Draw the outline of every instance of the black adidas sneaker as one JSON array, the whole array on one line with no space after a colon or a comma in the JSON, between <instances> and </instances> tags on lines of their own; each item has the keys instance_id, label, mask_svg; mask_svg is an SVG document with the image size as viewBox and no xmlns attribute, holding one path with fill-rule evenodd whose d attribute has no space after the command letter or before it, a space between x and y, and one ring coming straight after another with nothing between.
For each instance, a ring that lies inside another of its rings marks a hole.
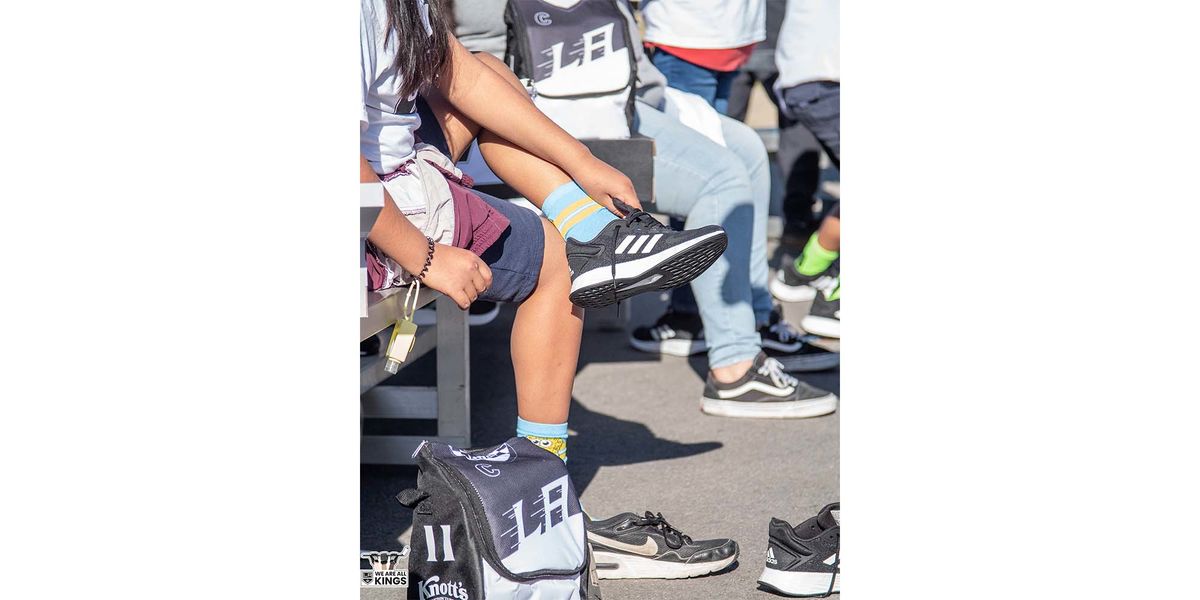
<instances>
[{"instance_id":1,"label":"black adidas sneaker","mask_svg":"<svg viewBox=\"0 0 1200 600\"><path fill-rule=\"evenodd\" d=\"M691 230L676 231L662 224L647 213L616 200L614 205L627 216L608 223L590 242L582 243L568 238L566 251L572 279L570 298L573 303L584 308L601 308L641 293L674 288L689 282L705 271L721 254L729 243L722 227L713 225Z\"/></svg>"},{"instance_id":2,"label":"black adidas sneaker","mask_svg":"<svg viewBox=\"0 0 1200 600\"><path fill-rule=\"evenodd\" d=\"M800 325L806 331L815 335L832 338L840 338L840 275L814 299L809 314L802 319Z\"/></svg>"},{"instance_id":3,"label":"black adidas sneaker","mask_svg":"<svg viewBox=\"0 0 1200 600\"><path fill-rule=\"evenodd\" d=\"M821 597L840 592L840 503L833 503L825 507L814 517L794 527L782 519L772 518L770 522L766 565L758 581L764 587L789 596L800 597Z\"/></svg>"},{"instance_id":4,"label":"black adidas sneaker","mask_svg":"<svg viewBox=\"0 0 1200 600\"><path fill-rule=\"evenodd\" d=\"M651 326L640 326L631 333L629 341L634 348L645 352L685 357L705 352L708 347L705 339L703 326L699 315L679 313L669 310Z\"/></svg>"},{"instance_id":5,"label":"black adidas sneaker","mask_svg":"<svg viewBox=\"0 0 1200 600\"><path fill-rule=\"evenodd\" d=\"M739 552L737 543L731 539L694 540L668 524L661 514L646 513L640 517L633 513L623 513L604 520L585 519L588 541L591 546L599 579L655 578L672 579L693 577L715 572L725 568L737 559Z\"/></svg>"},{"instance_id":6,"label":"black adidas sneaker","mask_svg":"<svg viewBox=\"0 0 1200 600\"><path fill-rule=\"evenodd\" d=\"M821 348L810 343L811 338L801 333L790 323L783 319L781 311L777 305L771 314L770 323L759 328L762 349L768 356L777 360L782 364L785 371L794 372L807 372L831 369L840 365L840 354Z\"/></svg>"},{"instance_id":7,"label":"black adidas sneaker","mask_svg":"<svg viewBox=\"0 0 1200 600\"><path fill-rule=\"evenodd\" d=\"M799 381L785 372L783 366L776 360L761 352L755 358L751 367L743 377L733 383L722 383L715 380L710 372L707 379L702 399L701 410L705 413L719 416L769 418L802 418L819 416L831 413L837 409L838 399L834 394Z\"/></svg>"},{"instance_id":8,"label":"black adidas sneaker","mask_svg":"<svg viewBox=\"0 0 1200 600\"><path fill-rule=\"evenodd\" d=\"M818 290L828 286L837 274L837 268L832 265L823 272L811 276L800 274L796 267L796 260L789 260L776 273L776 277L770 280L769 285L770 292L776 299L786 302L803 302L815 299Z\"/></svg>"}]
</instances>

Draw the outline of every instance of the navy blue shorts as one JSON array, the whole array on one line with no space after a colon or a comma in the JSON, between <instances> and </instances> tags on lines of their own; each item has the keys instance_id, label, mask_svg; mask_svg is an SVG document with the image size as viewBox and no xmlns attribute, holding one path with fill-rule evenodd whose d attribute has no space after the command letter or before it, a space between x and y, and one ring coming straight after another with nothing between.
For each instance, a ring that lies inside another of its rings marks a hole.
<instances>
[{"instance_id":1,"label":"navy blue shorts","mask_svg":"<svg viewBox=\"0 0 1200 600\"><path fill-rule=\"evenodd\" d=\"M528 298L536 288L544 256L544 229L538 214L509 202L477 191L471 190L485 202L509 219L510 225L492 245L480 256L492 271L492 285L480 295L477 299L496 302L519 303ZM416 133L421 141L437 148L449 157L448 144L438 122L425 102L418 97L417 108L423 122Z\"/></svg>"},{"instance_id":2,"label":"navy blue shorts","mask_svg":"<svg viewBox=\"0 0 1200 600\"><path fill-rule=\"evenodd\" d=\"M483 193L474 192L482 199L509 219L510 224L497 241L480 256L492 271L492 285L480 295L479 299L497 302L518 303L529 297L536 288L544 255L544 231L540 216L525 208Z\"/></svg>"}]
</instances>

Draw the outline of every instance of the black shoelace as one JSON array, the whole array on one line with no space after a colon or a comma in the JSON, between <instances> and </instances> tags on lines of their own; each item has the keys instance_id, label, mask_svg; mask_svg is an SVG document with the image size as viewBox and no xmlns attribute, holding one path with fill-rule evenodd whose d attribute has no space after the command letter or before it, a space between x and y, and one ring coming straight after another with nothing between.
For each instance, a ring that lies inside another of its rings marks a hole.
<instances>
[{"instance_id":1,"label":"black shoelace","mask_svg":"<svg viewBox=\"0 0 1200 600\"><path fill-rule=\"evenodd\" d=\"M641 229L657 230L662 229L670 229L656 220L652 215L640 209L636 209L617 198L613 198L614 207L625 214L617 225L613 229L613 236L612 247L616 249L622 227L634 230ZM613 304L617 304L618 318L620 318L620 307L617 297L616 269L617 263L615 254L610 267L610 290Z\"/></svg>"},{"instance_id":2,"label":"black shoelace","mask_svg":"<svg viewBox=\"0 0 1200 600\"><path fill-rule=\"evenodd\" d=\"M834 557L833 570L828 588L823 597L827 597L834 593L834 588L837 578L840 565L840 533L839 538L836 548Z\"/></svg>"},{"instance_id":3,"label":"black shoelace","mask_svg":"<svg viewBox=\"0 0 1200 600\"><path fill-rule=\"evenodd\" d=\"M670 525L660 513L651 514L648 510L643 517L636 517L632 522L633 525L651 527L657 529L663 536L668 546L674 549L678 549L684 544L692 544L692 538L684 534L679 530Z\"/></svg>"}]
</instances>

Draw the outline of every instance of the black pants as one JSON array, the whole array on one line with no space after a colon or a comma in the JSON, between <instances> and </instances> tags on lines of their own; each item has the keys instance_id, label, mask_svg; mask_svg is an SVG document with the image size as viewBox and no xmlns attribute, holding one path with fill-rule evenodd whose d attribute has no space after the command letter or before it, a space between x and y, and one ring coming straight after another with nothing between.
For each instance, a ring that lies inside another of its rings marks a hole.
<instances>
[{"instance_id":1,"label":"black pants","mask_svg":"<svg viewBox=\"0 0 1200 600\"><path fill-rule=\"evenodd\" d=\"M806 239L819 225L819 215L814 214L815 195L819 187L821 146L809 129L779 112L779 145L775 157L784 184L783 213L785 221L785 236ZM777 108L780 100L774 94L773 87L778 74L774 69L752 69L743 71L733 82L729 97L728 112L729 117L745 121L751 89L756 82L760 82Z\"/></svg>"}]
</instances>

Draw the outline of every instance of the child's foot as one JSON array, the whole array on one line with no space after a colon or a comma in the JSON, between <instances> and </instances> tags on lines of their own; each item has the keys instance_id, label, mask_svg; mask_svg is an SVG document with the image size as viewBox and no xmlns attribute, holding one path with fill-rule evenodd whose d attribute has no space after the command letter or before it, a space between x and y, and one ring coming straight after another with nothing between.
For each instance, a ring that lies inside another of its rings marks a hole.
<instances>
[{"instance_id":1,"label":"child's foot","mask_svg":"<svg viewBox=\"0 0 1200 600\"><path fill-rule=\"evenodd\" d=\"M770 324L759 328L762 350L770 357L779 361L787 372L808 372L825 370L837 367L840 363L840 354L809 343L812 337L803 334L784 318L778 306L772 311Z\"/></svg>"},{"instance_id":2,"label":"child's foot","mask_svg":"<svg viewBox=\"0 0 1200 600\"><path fill-rule=\"evenodd\" d=\"M704 335L703 326L699 315L679 313L674 311L668 311L659 318L653 326L642 326L635 329L630 336L629 341L634 348L645 352L685 357L705 352L708 348Z\"/></svg>"},{"instance_id":3,"label":"child's foot","mask_svg":"<svg viewBox=\"0 0 1200 600\"><path fill-rule=\"evenodd\" d=\"M604 520L585 519L588 541L591 545L599 579L656 578L672 579L694 577L720 571L736 560L739 553L737 542L729 539L694 540L668 524L661 514L646 512L643 517L632 513L623 513Z\"/></svg>"},{"instance_id":4,"label":"child's foot","mask_svg":"<svg viewBox=\"0 0 1200 600\"><path fill-rule=\"evenodd\" d=\"M701 405L702 412L716 416L762 418L804 418L824 415L834 412L839 404L835 394L808 385L785 373L782 364L760 351L752 365L739 380L728 383L717 381L710 372L706 382Z\"/></svg>"},{"instance_id":5,"label":"child's foot","mask_svg":"<svg viewBox=\"0 0 1200 600\"><path fill-rule=\"evenodd\" d=\"M832 266L824 271L815 275L804 275L799 272L796 266L797 260L791 260L781 267L774 278L769 282L769 289L772 295L777 299L784 302L803 302L811 300L816 297L818 289L830 285L837 274Z\"/></svg>"},{"instance_id":6,"label":"child's foot","mask_svg":"<svg viewBox=\"0 0 1200 600\"><path fill-rule=\"evenodd\" d=\"M727 236L721 227L713 225L687 231L675 231L659 222L646 212L634 209L617 200L617 208L628 213L624 218L611 221L589 242L583 243L567 238L567 256L572 278L570 300L583 308L601 308L641 293L674 288L692 281L714 263L728 245Z\"/></svg>"},{"instance_id":7,"label":"child's foot","mask_svg":"<svg viewBox=\"0 0 1200 600\"><path fill-rule=\"evenodd\" d=\"M822 290L814 300L809 314L802 319L800 325L806 331L815 335L832 338L840 338L840 276L828 287Z\"/></svg>"}]
</instances>

